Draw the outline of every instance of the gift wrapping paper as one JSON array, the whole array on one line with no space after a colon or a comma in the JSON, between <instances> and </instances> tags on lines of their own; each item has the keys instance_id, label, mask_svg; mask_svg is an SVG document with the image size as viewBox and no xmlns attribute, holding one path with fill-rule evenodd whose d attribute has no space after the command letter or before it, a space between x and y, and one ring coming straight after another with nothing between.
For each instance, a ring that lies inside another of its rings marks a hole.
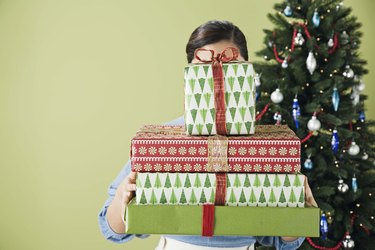
<instances>
[{"instance_id":1,"label":"gift wrapping paper","mask_svg":"<svg viewBox=\"0 0 375 250\"><path fill-rule=\"evenodd\" d=\"M258 125L256 134L244 136L190 136L186 135L183 126L169 126L149 125L141 128L140 130L132 140L131 153L132 170L138 172L278 172L283 173L298 172L300 169L300 147L301 143L299 139L292 130L285 125Z\"/></svg>"},{"instance_id":2,"label":"gift wrapping paper","mask_svg":"<svg viewBox=\"0 0 375 250\"><path fill-rule=\"evenodd\" d=\"M252 64L248 62L231 62L222 64L222 68L224 77L225 116L226 132L227 135L236 135L253 134L255 130L255 95L254 72ZM185 68L185 124L188 135L212 135L217 134L216 124L216 117L214 88L215 87L211 64L192 64Z\"/></svg>"},{"instance_id":3,"label":"gift wrapping paper","mask_svg":"<svg viewBox=\"0 0 375 250\"><path fill-rule=\"evenodd\" d=\"M304 186L305 176L301 174L237 174L227 173L226 179L225 206L260 206L283 207L304 207ZM136 204L151 205L161 204L192 205L215 204L216 184L216 177L214 173L137 173Z\"/></svg>"},{"instance_id":4,"label":"gift wrapping paper","mask_svg":"<svg viewBox=\"0 0 375 250\"><path fill-rule=\"evenodd\" d=\"M246 236L250 235L255 236L280 236L303 237L319 237L320 208L310 207L301 208L281 207L255 207L243 206L239 207L229 206L215 206L214 211L214 222L213 235L218 236L237 236L241 235ZM202 206L164 205L137 205L134 198L127 207L125 212L126 234L161 234L168 235L172 234L177 235L202 235L203 211Z\"/></svg>"}]
</instances>

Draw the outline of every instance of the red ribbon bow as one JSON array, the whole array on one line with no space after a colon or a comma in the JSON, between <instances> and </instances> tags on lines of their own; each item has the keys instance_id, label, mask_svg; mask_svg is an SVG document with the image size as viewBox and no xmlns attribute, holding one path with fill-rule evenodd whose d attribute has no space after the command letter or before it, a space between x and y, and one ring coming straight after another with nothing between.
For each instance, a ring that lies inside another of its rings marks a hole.
<instances>
[{"instance_id":1,"label":"red ribbon bow","mask_svg":"<svg viewBox=\"0 0 375 250\"><path fill-rule=\"evenodd\" d=\"M238 49L233 47L229 47L220 52L215 57L215 51L207 49L199 48L195 50L194 56L197 60L201 62L206 63L212 62L212 70L214 85L214 90L215 112L216 113L215 118L216 132L220 135L227 135L225 112L226 114L225 95L224 76L223 74L222 63L231 62L229 61L237 60L239 53ZM209 60L203 60L197 53L202 51L210 52L211 56Z\"/></svg>"}]
</instances>

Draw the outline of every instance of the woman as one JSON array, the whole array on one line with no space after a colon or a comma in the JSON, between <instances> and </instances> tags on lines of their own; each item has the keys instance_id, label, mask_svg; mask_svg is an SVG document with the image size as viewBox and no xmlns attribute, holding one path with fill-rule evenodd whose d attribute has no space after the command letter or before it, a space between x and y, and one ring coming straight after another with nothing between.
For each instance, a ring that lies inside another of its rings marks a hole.
<instances>
[{"instance_id":1,"label":"woman","mask_svg":"<svg viewBox=\"0 0 375 250\"><path fill-rule=\"evenodd\" d=\"M114 181L109 188L109 197L99 215L99 221L101 229L105 237L110 240L119 243L127 242L136 236L142 238L148 237L148 235L133 235L123 234L125 231L123 216L125 208L129 201L133 198L136 187L136 173L131 172L130 162L128 162ZM187 249L191 250L198 249L202 250L217 249L253 249L253 244L257 241L263 245L274 246L278 249L297 249L302 243L305 238L285 237L219 236L209 237L193 236L167 235L169 236L162 236L159 244L156 249L176 249L180 250ZM195 63L199 62L193 57L196 49L201 48L214 50L216 54L221 52L228 47L233 47L239 50L239 61L248 61L248 54L245 36L238 27L227 21L210 21L196 28L191 35L186 47L187 59L188 63ZM166 124L168 125L184 125L183 116L177 119ZM308 197L306 202L316 204L312 198L310 189L307 184L306 188ZM210 58L200 58L204 60Z\"/></svg>"}]
</instances>

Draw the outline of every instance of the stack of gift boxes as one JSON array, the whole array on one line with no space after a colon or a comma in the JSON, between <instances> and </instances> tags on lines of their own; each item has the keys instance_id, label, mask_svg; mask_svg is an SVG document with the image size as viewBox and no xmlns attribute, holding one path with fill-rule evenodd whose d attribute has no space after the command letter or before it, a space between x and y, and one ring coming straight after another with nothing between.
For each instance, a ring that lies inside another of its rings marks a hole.
<instances>
[{"instance_id":1,"label":"stack of gift boxes","mask_svg":"<svg viewBox=\"0 0 375 250\"><path fill-rule=\"evenodd\" d=\"M255 94L254 73L252 65L248 62L227 61L213 60L213 63L192 64L185 68L185 126L161 126L153 125L143 126L132 140L131 156L132 170L137 172L136 189L136 196L126 210L126 223L127 233L141 234L183 234L208 236L219 235L290 236L319 236L319 208L305 208L304 186L305 176L299 173L300 167L300 141L293 131L284 125L255 125Z\"/></svg>"}]
</instances>

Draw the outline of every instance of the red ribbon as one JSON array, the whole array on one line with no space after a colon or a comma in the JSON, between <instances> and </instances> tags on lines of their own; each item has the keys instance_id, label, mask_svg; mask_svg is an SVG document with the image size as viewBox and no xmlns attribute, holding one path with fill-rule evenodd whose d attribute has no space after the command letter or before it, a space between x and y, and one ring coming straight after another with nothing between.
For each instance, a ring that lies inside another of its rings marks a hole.
<instances>
[{"instance_id":1,"label":"red ribbon","mask_svg":"<svg viewBox=\"0 0 375 250\"><path fill-rule=\"evenodd\" d=\"M202 227L202 236L211 237L213 236L214 226L214 222L215 206L211 204L205 204L204 206L203 204L203 208Z\"/></svg>"},{"instance_id":2,"label":"red ribbon","mask_svg":"<svg viewBox=\"0 0 375 250\"><path fill-rule=\"evenodd\" d=\"M226 174L224 173L216 173L216 186L215 201L215 205L225 205L226 189Z\"/></svg>"},{"instance_id":3,"label":"red ribbon","mask_svg":"<svg viewBox=\"0 0 375 250\"><path fill-rule=\"evenodd\" d=\"M216 116L215 122L217 134L222 135L227 135L226 126L226 119L225 115L226 111L225 98L225 92L224 77L223 73L222 64L223 63L229 62L237 59L239 55L239 52L237 48L229 47L219 53L215 57L215 51L201 48L196 49L194 56L197 60L201 62L206 63L212 62L212 66L214 86L214 96ZM210 52L210 56L211 56L209 60L202 60L197 54L202 51Z\"/></svg>"}]
</instances>

